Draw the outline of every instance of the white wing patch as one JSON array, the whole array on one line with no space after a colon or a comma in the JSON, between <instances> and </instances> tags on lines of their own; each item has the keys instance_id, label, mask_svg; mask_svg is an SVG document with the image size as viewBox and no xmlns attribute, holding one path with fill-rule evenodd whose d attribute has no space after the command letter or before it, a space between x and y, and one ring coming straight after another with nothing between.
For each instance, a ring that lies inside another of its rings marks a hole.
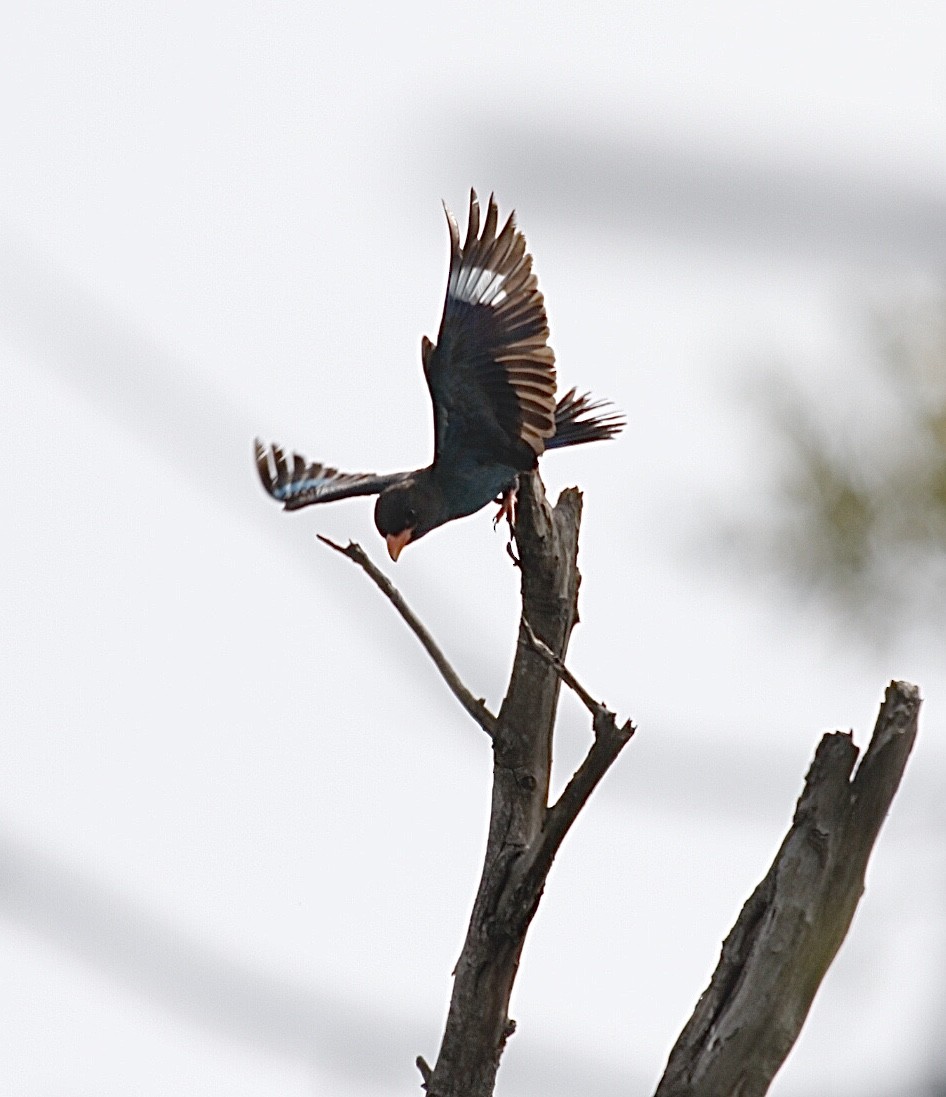
<instances>
[{"instance_id":1,"label":"white wing patch","mask_svg":"<svg viewBox=\"0 0 946 1097\"><path fill-rule=\"evenodd\" d=\"M495 306L502 302L508 296L503 287L506 276L495 271L474 266L457 270L451 273L448 289L449 295L459 301Z\"/></svg>"},{"instance_id":2,"label":"white wing patch","mask_svg":"<svg viewBox=\"0 0 946 1097\"><path fill-rule=\"evenodd\" d=\"M319 491L334 480L338 479L338 475L335 470L327 469L325 475L313 477L308 477L282 485L278 485L270 492L276 500L283 501L308 491Z\"/></svg>"}]
</instances>

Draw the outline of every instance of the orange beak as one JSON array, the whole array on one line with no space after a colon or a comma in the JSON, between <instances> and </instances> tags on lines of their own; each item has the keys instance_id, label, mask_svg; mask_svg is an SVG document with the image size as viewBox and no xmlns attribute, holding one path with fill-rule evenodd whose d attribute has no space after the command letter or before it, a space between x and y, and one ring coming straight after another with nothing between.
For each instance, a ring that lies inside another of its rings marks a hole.
<instances>
[{"instance_id":1,"label":"orange beak","mask_svg":"<svg viewBox=\"0 0 946 1097\"><path fill-rule=\"evenodd\" d=\"M411 541L414 530L410 528L396 534L390 534L386 536L387 548L391 559L396 563L404 547Z\"/></svg>"}]
</instances>

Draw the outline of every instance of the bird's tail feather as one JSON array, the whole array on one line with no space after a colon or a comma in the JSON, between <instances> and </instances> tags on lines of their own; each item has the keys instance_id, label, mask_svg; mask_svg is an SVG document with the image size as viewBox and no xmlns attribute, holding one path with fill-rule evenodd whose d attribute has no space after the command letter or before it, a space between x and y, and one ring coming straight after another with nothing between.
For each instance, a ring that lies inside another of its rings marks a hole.
<instances>
[{"instance_id":1,"label":"bird's tail feather","mask_svg":"<svg viewBox=\"0 0 946 1097\"><path fill-rule=\"evenodd\" d=\"M576 389L572 388L558 403L555 412L555 435L545 441L545 449L552 449L610 439L620 432L626 424L625 417L606 400L592 400L590 393L576 395ZM595 414L603 409L613 409L603 414Z\"/></svg>"}]
</instances>

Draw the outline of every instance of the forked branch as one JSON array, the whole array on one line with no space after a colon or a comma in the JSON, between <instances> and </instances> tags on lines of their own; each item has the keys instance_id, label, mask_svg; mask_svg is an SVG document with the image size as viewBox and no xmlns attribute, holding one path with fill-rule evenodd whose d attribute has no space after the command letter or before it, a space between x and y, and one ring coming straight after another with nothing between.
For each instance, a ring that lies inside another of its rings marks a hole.
<instances>
[{"instance_id":1,"label":"forked branch","mask_svg":"<svg viewBox=\"0 0 946 1097\"><path fill-rule=\"evenodd\" d=\"M425 1088L432 1097L490 1097L502 1050L515 1025L508 1015L509 1000L525 936L539 902L549 870L565 836L586 801L635 730L630 721L618 727L614 714L587 693L565 666L564 656L577 616L577 553L582 497L574 488L563 493L554 510L548 505L538 474L521 477L515 534L523 588L520 639L506 696L496 718L472 695L398 591L356 543L342 547L321 536L322 541L360 566L381 590L421 642L461 705L492 738L494 758L492 808L484 867L465 942L456 969L453 993L440 1053L432 1069L422 1057L417 1060ZM548 806L553 731L562 681L575 690L593 716L594 739L586 757L553 807Z\"/></svg>"},{"instance_id":2,"label":"forked branch","mask_svg":"<svg viewBox=\"0 0 946 1097\"><path fill-rule=\"evenodd\" d=\"M445 1032L435 1066L416 1060L430 1097L491 1097L504 1044L516 1027L507 1011L524 940L562 841L595 788L635 731L630 720L619 726L614 713L591 695L565 666L565 653L577 616L577 548L582 496L571 489L550 509L537 474L521 477L516 540L521 564L522 608L519 642L507 694L497 717L472 695L397 590L355 543L346 548L319 538L360 566L379 587L421 642L461 705L492 738L494 762L491 817L484 866L455 980ZM858 751L849 734L826 734L817 750L789 831L766 877L752 894L724 945L717 970L675 1045L655 1097L762 1097L795 1042L818 988L848 930L863 889L868 860L903 773L917 730L919 691L907 682L894 682L889 686L870 744L855 774ZM561 683L574 690L592 716L594 739L586 756L553 806L548 805L553 730Z\"/></svg>"},{"instance_id":3,"label":"forked branch","mask_svg":"<svg viewBox=\"0 0 946 1097\"><path fill-rule=\"evenodd\" d=\"M863 889L868 860L899 784L916 736L920 697L915 685L894 681L888 687L868 749L852 779L858 751L849 733L824 735L808 773L791 827L767 874L744 907L725 943L716 971L672 1051L655 1097L763 1097L798 1036L815 994L849 928Z\"/></svg>"}]
</instances>

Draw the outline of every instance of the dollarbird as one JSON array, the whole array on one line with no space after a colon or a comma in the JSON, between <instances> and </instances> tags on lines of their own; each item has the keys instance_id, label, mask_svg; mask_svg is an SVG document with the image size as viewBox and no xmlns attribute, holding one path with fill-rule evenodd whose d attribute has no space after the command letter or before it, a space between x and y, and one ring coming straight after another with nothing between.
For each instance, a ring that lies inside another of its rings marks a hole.
<instances>
[{"instance_id":1,"label":"dollarbird","mask_svg":"<svg viewBox=\"0 0 946 1097\"><path fill-rule=\"evenodd\" d=\"M545 308L525 240L512 213L500 230L496 201L491 195L483 222L476 192L471 191L466 239L462 244L456 219L444 205L450 236L450 261L445 303L437 343L422 338L421 357L432 403L435 441L433 461L422 469L384 474L344 472L255 441L255 458L263 488L287 510L361 495L378 495L373 519L395 562L404 548L449 521L475 513L493 500L501 505L496 520L506 515L512 523L517 475L535 468L543 451L613 438L626 423L610 404L571 390L556 402L556 373Z\"/></svg>"}]
</instances>

